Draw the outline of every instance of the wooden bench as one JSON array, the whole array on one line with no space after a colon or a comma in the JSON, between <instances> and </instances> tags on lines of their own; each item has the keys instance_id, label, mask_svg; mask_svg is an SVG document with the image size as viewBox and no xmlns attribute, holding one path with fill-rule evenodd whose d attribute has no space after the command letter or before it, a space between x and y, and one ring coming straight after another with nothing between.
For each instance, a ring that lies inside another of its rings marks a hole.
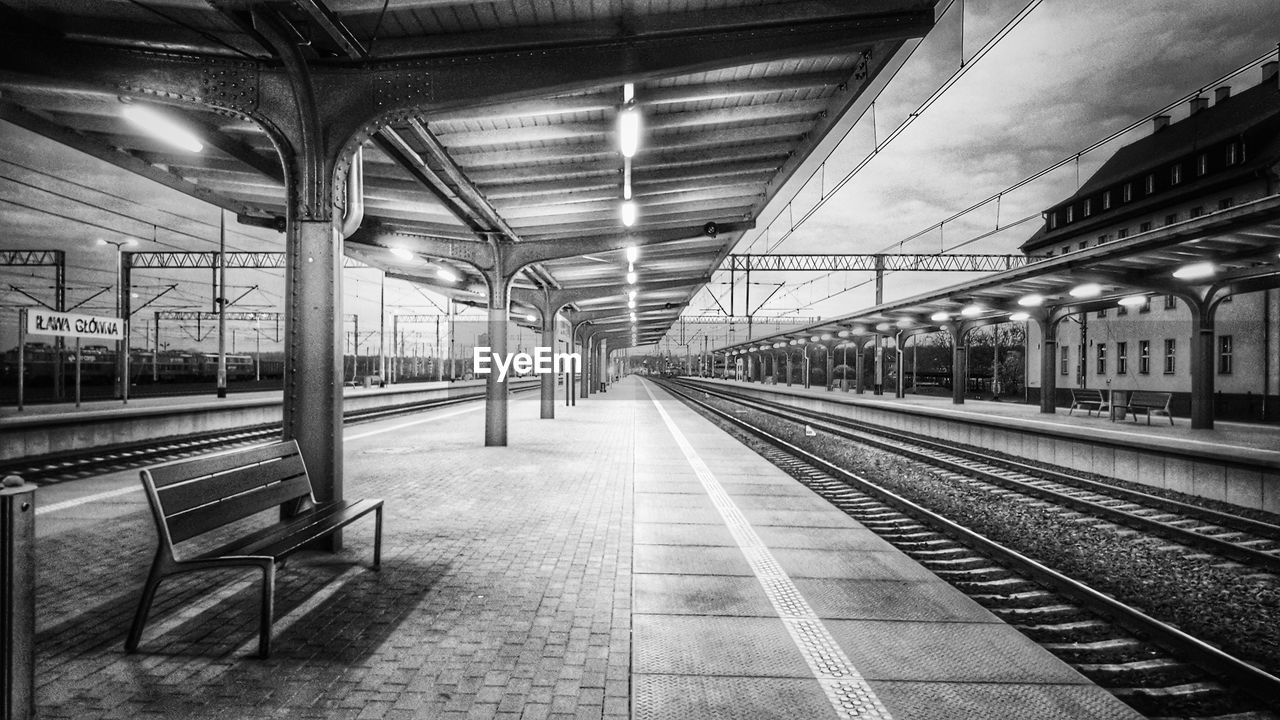
<instances>
[{"instance_id":1,"label":"wooden bench","mask_svg":"<svg viewBox=\"0 0 1280 720\"><path fill-rule=\"evenodd\" d=\"M203 457L141 471L141 476L160 540L125 646L128 653L137 649L157 587L165 576L192 571L246 566L260 568L263 574L260 615L259 657L269 657L273 616L275 568L278 562L307 544L327 536L370 512L375 513L374 570L380 567L383 501L379 499L317 503L297 444L293 440ZM279 507L279 519L230 541L217 537L216 531L262 512ZM180 554L178 548L191 540L198 547L191 555ZM200 537L213 533L213 540Z\"/></svg>"},{"instance_id":2,"label":"wooden bench","mask_svg":"<svg viewBox=\"0 0 1280 720\"><path fill-rule=\"evenodd\" d=\"M1073 413L1075 409L1085 409L1088 416L1097 411L1101 415L1102 410L1109 410L1108 403L1099 389L1071 389L1072 399L1072 404L1069 410L1069 416Z\"/></svg>"},{"instance_id":3,"label":"wooden bench","mask_svg":"<svg viewBox=\"0 0 1280 720\"><path fill-rule=\"evenodd\" d=\"M1122 411L1122 419L1132 412L1135 423L1139 412L1146 415L1148 425L1150 425L1152 415L1162 415L1168 417L1172 426L1174 422L1169 407L1171 400L1172 394L1166 392L1130 391L1123 405L1117 405L1117 409Z\"/></svg>"}]
</instances>

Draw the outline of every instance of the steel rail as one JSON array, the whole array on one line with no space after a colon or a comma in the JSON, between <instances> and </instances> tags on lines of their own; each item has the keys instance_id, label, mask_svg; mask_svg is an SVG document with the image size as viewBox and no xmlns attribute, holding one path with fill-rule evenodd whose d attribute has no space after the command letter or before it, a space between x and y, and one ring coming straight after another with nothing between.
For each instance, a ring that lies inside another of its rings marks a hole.
<instances>
[{"instance_id":1,"label":"steel rail","mask_svg":"<svg viewBox=\"0 0 1280 720\"><path fill-rule=\"evenodd\" d=\"M820 412L744 396L728 391L697 386L701 390L787 419L798 418L843 438L856 440L948 470L1082 511L1132 528L1159 535L1276 573L1280 573L1280 556L1131 512L995 473L991 470L941 456L959 456L969 462L1010 469L1037 480L1037 476L1066 485L1080 484L1087 491L1128 502L1145 504L1154 509L1183 513L1189 518L1241 532L1252 532L1268 540L1280 540L1280 527L1254 520L1112 486L1062 473L997 458L976 451L959 449L933 441ZM896 443L914 444L930 451L922 452ZM882 437L893 438L897 443L879 439Z\"/></svg>"},{"instance_id":2,"label":"steel rail","mask_svg":"<svg viewBox=\"0 0 1280 720\"><path fill-rule=\"evenodd\" d=\"M1269 704L1280 695L1280 679L1188 634L969 529L765 430L664 383L663 387L687 402L799 458L941 532L959 540L987 557L1012 567L1036 581L1078 601L1091 610L1133 633L1231 682L1244 691Z\"/></svg>"}]
</instances>

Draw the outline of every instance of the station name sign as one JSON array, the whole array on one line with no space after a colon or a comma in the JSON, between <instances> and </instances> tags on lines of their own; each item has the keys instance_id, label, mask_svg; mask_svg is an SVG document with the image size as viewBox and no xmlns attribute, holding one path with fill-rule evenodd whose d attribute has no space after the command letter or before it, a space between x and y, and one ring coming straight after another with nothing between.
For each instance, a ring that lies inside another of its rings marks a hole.
<instances>
[{"instance_id":1,"label":"station name sign","mask_svg":"<svg viewBox=\"0 0 1280 720\"><path fill-rule=\"evenodd\" d=\"M33 335L41 335L104 339L123 339L123 324L121 318L111 317L100 317L40 310L28 310L27 314L26 333Z\"/></svg>"}]
</instances>

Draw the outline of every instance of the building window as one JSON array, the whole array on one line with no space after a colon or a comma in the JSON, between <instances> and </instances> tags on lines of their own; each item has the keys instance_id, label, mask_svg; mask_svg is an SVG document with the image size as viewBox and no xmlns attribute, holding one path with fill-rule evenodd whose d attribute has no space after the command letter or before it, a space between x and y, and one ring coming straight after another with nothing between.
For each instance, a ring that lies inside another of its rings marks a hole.
<instances>
[{"instance_id":1,"label":"building window","mask_svg":"<svg viewBox=\"0 0 1280 720\"><path fill-rule=\"evenodd\" d=\"M1226 147L1225 159L1228 166L1237 164L1240 160L1240 150L1238 142L1231 142Z\"/></svg>"},{"instance_id":2,"label":"building window","mask_svg":"<svg viewBox=\"0 0 1280 720\"><path fill-rule=\"evenodd\" d=\"M1200 176L1207 174L1208 168L1208 157L1207 153L1201 153L1197 159L1197 175Z\"/></svg>"},{"instance_id":3,"label":"building window","mask_svg":"<svg viewBox=\"0 0 1280 720\"><path fill-rule=\"evenodd\" d=\"M1117 239L1122 239L1127 237L1129 233L1128 228L1119 228L1116 233Z\"/></svg>"},{"instance_id":4,"label":"building window","mask_svg":"<svg viewBox=\"0 0 1280 720\"><path fill-rule=\"evenodd\" d=\"M1060 375L1065 376L1069 375L1069 356L1070 346L1063 345L1060 349Z\"/></svg>"},{"instance_id":5,"label":"building window","mask_svg":"<svg viewBox=\"0 0 1280 720\"><path fill-rule=\"evenodd\" d=\"M1182 180L1182 170L1180 164L1176 164L1172 166L1170 176L1171 185L1178 185Z\"/></svg>"},{"instance_id":6,"label":"building window","mask_svg":"<svg viewBox=\"0 0 1280 720\"><path fill-rule=\"evenodd\" d=\"M1068 205L1066 209L1066 222L1070 223L1074 221L1074 205Z\"/></svg>"},{"instance_id":7,"label":"building window","mask_svg":"<svg viewBox=\"0 0 1280 720\"><path fill-rule=\"evenodd\" d=\"M1218 370L1219 374L1232 374L1233 360L1232 353L1233 349L1232 336L1228 335L1223 335L1218 338L1219 351L1218 358Z\"/></svg>"},{"instance_id":8,"label":"building window","mask_svg":"<svg viewBox=\"0 0 1280 720\"><path fill-rule=\"evenodd\" d=\"M1107 347L1106 343L1101 342L1096 345L1097 351L1097 357L1096 362L1097 368L1096 373L1099 375L1106 375L1107 353Z\"/></svg>"},{"instance_id":9,"label":"building window","mask_svg":"<svg viewBox=\"0 0 1280 720\"><path fill-rule=\"evenodd\" d=\"M1234 205L1233 198L1228 197L1220 200L1218 204L1218 210L1224 210L1229 208Z\"/></svg>"},{"instance_id":10,"label":"building window","mask_svg":"<svg viewBox=\"0 0 1280 720\"><path fill-rule=\"evenodd\" d=\"M1116 373L1119 375L1127 374L1127 342L1117 342L1116 353Z\"/></svg>"},{"instance_id":11,"label":"building window","mask_svg":"<svg viewBox=\"0 0 1280 720\"><path fill-rule=\"evenodd\" d=\"M1054 250L1050 249L1046 251L1045 258L1049 258L1054 256Z\"/></svg>"},{"instance_id":12,"label":"building window","mask_svg":"<svg viewBox=\"0 0 1280 720\"><path fill-rule=\"evenodd\" d=\"M1102 208L1104 211L1111 209L1111 190L1103 191L1102 198Z\"/></svg>"},{"instance_id":13,"label":"building window","mask_svg":"<svg viewBox=\"0 0 1280 720\"><path fill-rule=\"evenodd\" d=\"M1117 316L1127 316L1127 307L1123 305L1119 305L1117 308Z\"/></svg>"},{"instance_id":14,"label":"building window","mask_svg":"<svg viewBox=\"0 0 1280 720\"><path fill-rule=\"evenodd\" d=\"M1132 199L1132 183L1124 183L1122 190L1122 202L1130 202Z\"/></svg>"},{"instance_id":15,"label":"building window","mask_svg":"<svg viewBox=\"0 0 1280 720\"><path fill-rule=\"evenodd\" d=\"M1174 374L1176 371L1176 339L1169 338L1164 340L1164 374Z\"/></svg>"},{"instance_id":16,"label":"building window","mask_svg":"<svg viewBox=\"0 0 1280 720\"><path fill-rule=\"evenodd\" d=\"M1086 241L1081 241L1078 245L1078 249L1081 250L1085 250L1088 246L1088 242Z\"/></svg>"},{"instance_id":17,"label":"building window","mask_svg":"<svg viewBox=\"0 0 1280 720\"><path fill-rule=\"evenodd\" d=\"M1170 294L1164 297L1164 309L1168 310L1177 309L1177 296Z\"/></svg>"},{"instance_id":18,"label":"building window","mask_svg":"<svg viewBox=\"0 0 1280 720\"><path fill-rule=\"evenodd\" d=\"M1178 216L1175 212L1171 214L1166 215L1165 220L1165 225L1170 225L1178 223Z\"/></svg>"},{"instance_id":19,"label":"building window","mask_svg":"<svg viewBox=\"0 0 1280 720\"><path fill-rule=\"evenodd\" d=\"M1096 315L1098 319L1107 319L1107 309L1102 309L1097 311L1097 315Z\"/></svg>"},{"instance_id":20,"label":"building window","mask_svg":"<svg viewBox=\"0 0 1280 720\"><path fill-rule=\"evenodd\" d=\"M1146 195L1150 195L1154 193L1155 189L1155 177L1154 173L1149 173L1144 180L1144 191Z\"/></svg>"},{"instance_id":21,"label":"building window","mask_svg":"<svg viewBox=\"0 0 1280 720\"><path fill-rule=\"evenodd\" d=\"M1097 241L1098 245L1104 244L1110 241L1110 234L1103 234L1098 236Z\"/></svg>"},{"instance_id":22,"label":"building window","mask_svg":"<svg viewBox=\"0 0 1280 720\"><path fill-rule=\"evenodd\" d=\"M1139 232L1144 233L1150 231L1152 228L1152 224L1149 220L1140 224Z\"/></svg>"},{"instance_id":23,"label":"building window","mask_svg":"<svg viewBox=\"0 0 1280 720\"><path fill-rule=\"evenodd\" d=\"M1083 216L1087 217L1091 216L1092 212L1092 198L1086 198L1083 203Z\"/></svg>"},{"instance_id":24,"label":"building window","mask_svg":"<svg viewBox=\"0 0 1280 720\"><path fill-rule=\"evenodd\" d=\"M1142 305L1139 306L1139 313L1145 313L1150 312L1151 308L1150 296L1146 296Z\"/></svg>"},{"instance_id":25,"label":"building window","mask_svg":"<svg viewBox=\"0 0 1280 720\"><path fill-rule=\"evenodd\" d=\"M1051 230L1057 228L1057 213L1051 211L1048 215L1048 228Z\"/></svg>"},{"instance_id":26,"label":"building window","mask_svg":"<svg viewBox=\"0 0 1280 720\"><path fill-rule=\"evenodd\" d=\"M1147 340L1139 340L1139 374L1149 374L1150 370L1150 342Z\"/></svg>"},{"instance_id":27,"label":"building window","mask_svg":"<svg viewBox=\"0 0 1280 720\"><path fill-rule=\"evenodd\" d=\"M1061 249L1061 254L1065 255L1069 253L1070 251L1070 246L1068 245L1064 245Z\"/></svg>"}]
</instances>

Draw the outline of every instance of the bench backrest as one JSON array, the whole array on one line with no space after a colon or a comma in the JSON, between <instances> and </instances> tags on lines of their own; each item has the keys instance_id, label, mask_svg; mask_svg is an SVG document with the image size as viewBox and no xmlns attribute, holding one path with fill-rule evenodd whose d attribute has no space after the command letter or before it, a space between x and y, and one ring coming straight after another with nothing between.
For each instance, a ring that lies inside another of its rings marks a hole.
<instances>
[{"instance_id":1,"label":"bench backrest","mask_svg":"<svg viewBox=\"0 0 1280 720\"><path fill-rule=\"evenodd\" d=\"M193 459L142 471L141 477L162 539L172 545L280 505L303 499L314 501L309 480L296 441L290 440L219 455Z\"/></svg>"},{"instance_id":2,"label":"bench backrest","mask_svg":"<svg viewBox=\"0 0 1280 720\"><path fill-rule=\"evenodd\" d=\"M1134 391L1130 393L1127 401L1130 406L1135 406L1160 408L1164 408L1169 404L1171 397L1171 393L1156 392L1148 391Z\"/></svg>"},{"instance_id":3,"label":"bench backrest","mask_svg":"<svg viewBox=\"0 0 1280 720\"><path fill-rule=\"evenodd\" d=\"M1102 395L1100 390L1094 389L1071 389L1073 400L1077 401L1102 402Z\"/></svg>"}]
</instances>

